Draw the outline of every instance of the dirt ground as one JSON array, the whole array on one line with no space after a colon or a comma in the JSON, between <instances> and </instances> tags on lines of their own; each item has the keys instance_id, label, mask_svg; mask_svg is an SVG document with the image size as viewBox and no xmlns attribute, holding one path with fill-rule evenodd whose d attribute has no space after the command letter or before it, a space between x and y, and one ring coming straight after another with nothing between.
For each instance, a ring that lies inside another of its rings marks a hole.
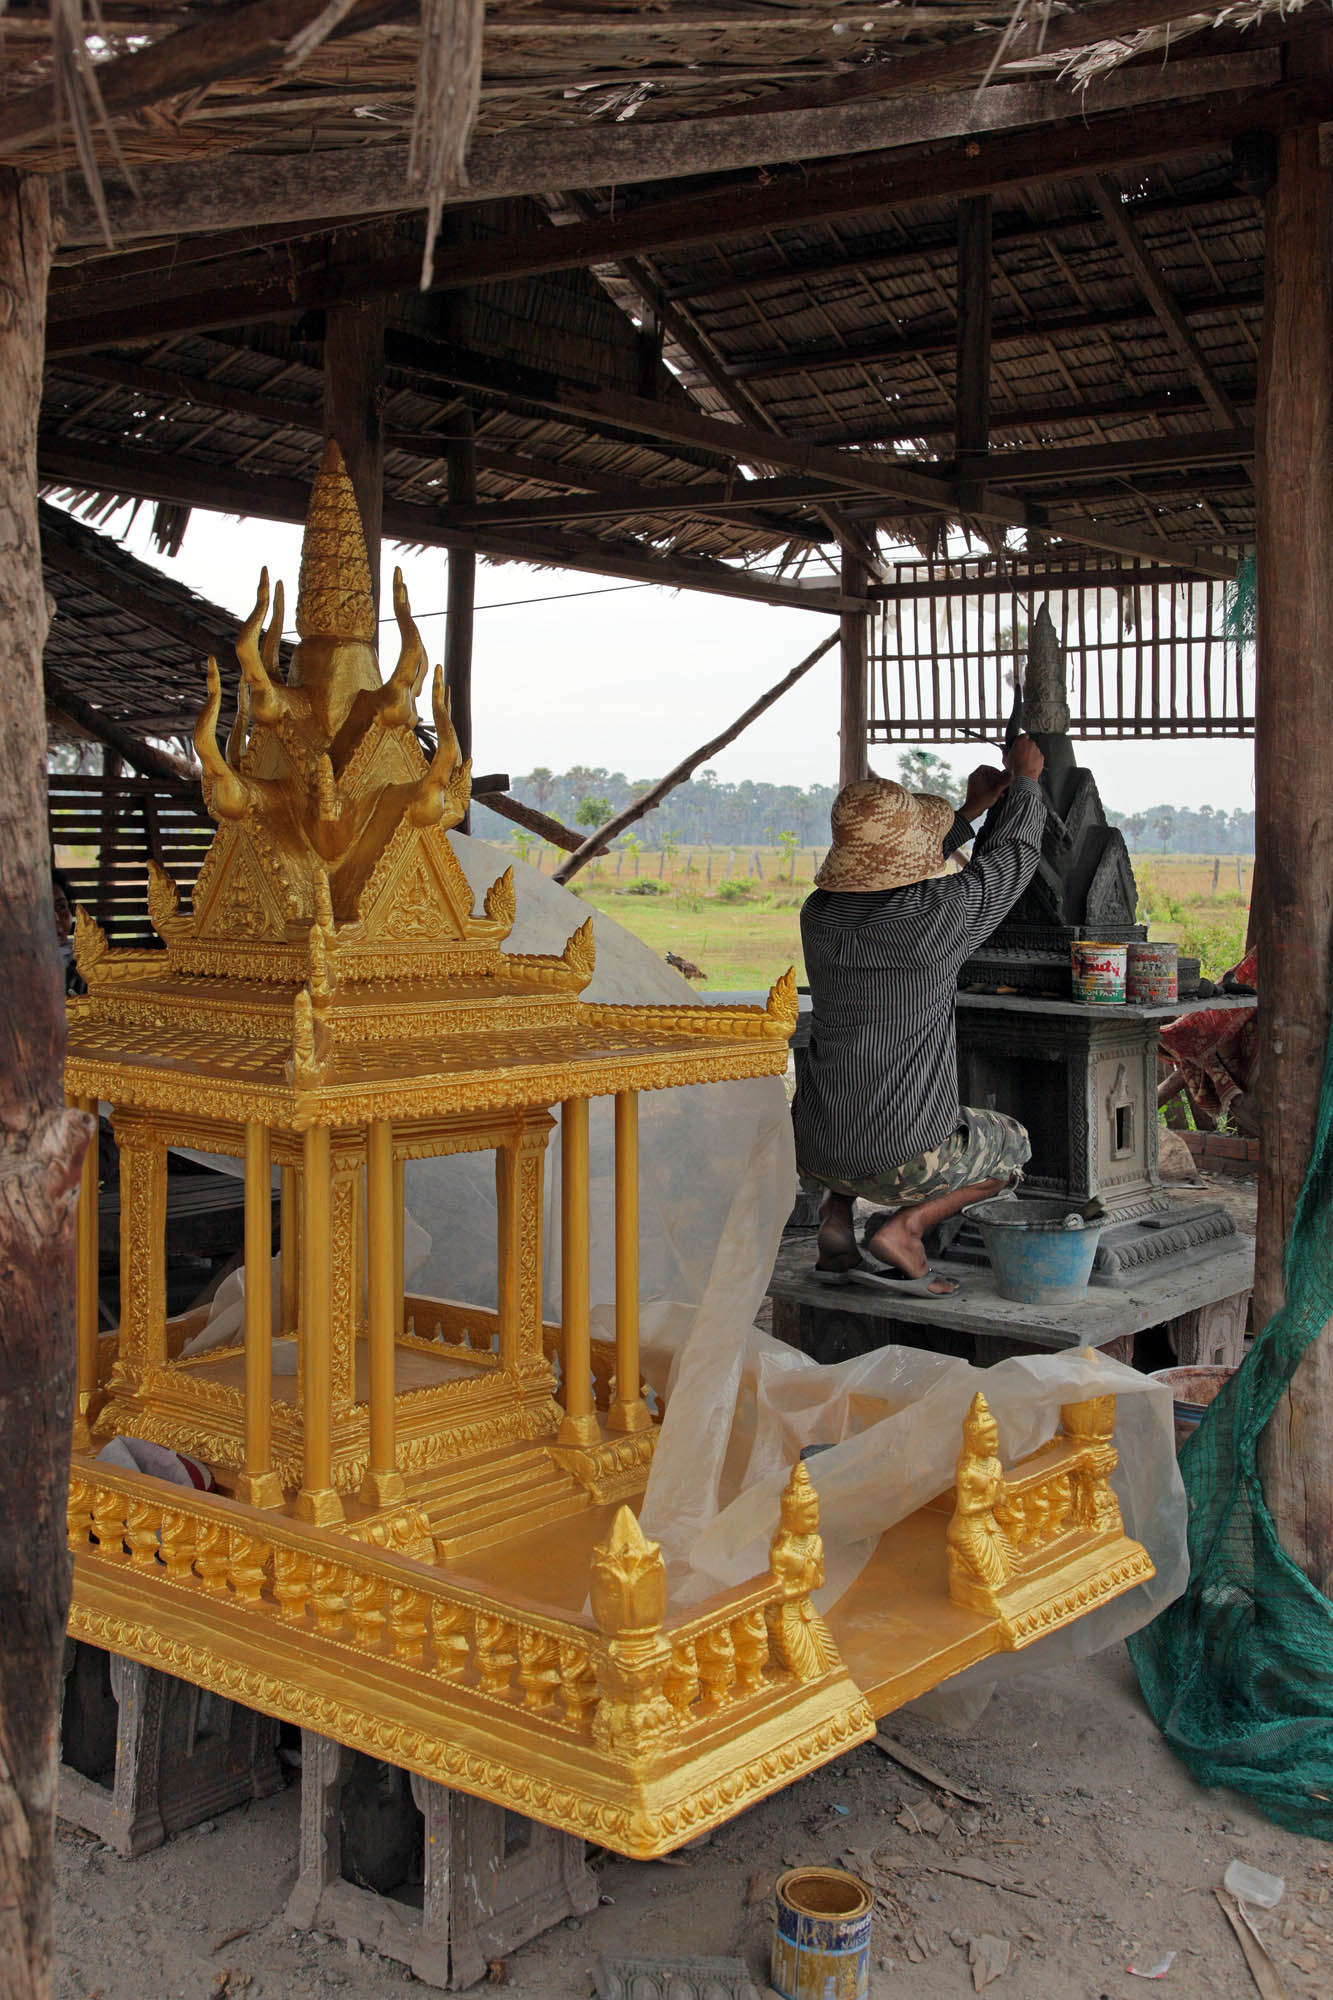
<instances>
[{"instance_id":1,"label":"dirt ground","mask_svg":"<svg viewBox=\"0 0 1333 2000\"><path fill-rule=\"evenodd\" d=\"M1147 1988L1127 1967L1153 1968L1173 1949L1177 1958L1158 1990L1190 2000L1239 2000L1257 1990L1212 1891L1235 1856L1286 1879L1279 1907L1255 1920L1293 2000L1326 2000L1333 1987L1333 1849L1271 1826L1234 1794L1200 1790L1166 1749L1142 1706L1126 1655L1120 1651L1004 1685L970 1735L958 1736L903 1713L883 1727L985 1802L972 1806L924 1784L867 1745L745 1814L670 1865L596 1857L602 1906L510 1955L507 1991L539 2000L585 2000L601 1951L740 1955L764 1990L774 1877L784 1865L849 1860L886 1888L874 1924L871 1991L876 2000L958 2000L974 1991L967 1940L987 1934L1009 1946L1009 1966L986 1990L1003 2000L1129 2000ZM298 1787L226 1815L132 1864L63 1823L57 1847L58 2000L302 2000L333 1994L356 2000L416 1983L401 1966L330 1939L294 1934L282 1916L296 1874ZM948 1873L979 1862L1007 1887Z\"/></svg>"},{"instance_id":2,"label":"dirt ground","mask_svg":"<svg viewBox=\"0 0 1333 2000\"><path fill-rule=\"evenodd\" d=\"M957 2000L976 1991L968 1941L989 1935L1009 1964L985 1989L996 2000L1131 2000L1147 1986L1127 1968L1150 1969L1177 1954L1157 1990L1189 2000L1247 2000L1259 1990L1213 1893L1233 1857L1285 1878L1286 1892L1277 1909L1253 1917L1292 2000L1326 2000L1333 1991L1333 1847L1273 1827L1233 1793L1202 1791L1169 1753L1144 1709L1124 1650L1004 1684L970 1734L957 1735L906 1711L882 1728L984 1802L975 1805L924 1783L867 1745L747 1813L670 1863L640 1864L594 1855L602 1905L510 1955L506 1990L536 2000L586 2000L601 1952L730 1954L743 1958L764 1992L775 1876L785 1865L845 1862L880 1887L872 1946L872 2000ZM333 1994L356 2000L418 1984L400 1965L331 1939L293 1933L282 1915L296 1875L299 1795L295 1772L284 1794L228 1814L132 1864L122 1862L96 1839L61 1823L57 1867L58 2000L306 2000ZM1254 1183L1209 1181L1205 1192L1226 1202L1242 1231L1253 1230Z\"/></svg>"}]
</instances>

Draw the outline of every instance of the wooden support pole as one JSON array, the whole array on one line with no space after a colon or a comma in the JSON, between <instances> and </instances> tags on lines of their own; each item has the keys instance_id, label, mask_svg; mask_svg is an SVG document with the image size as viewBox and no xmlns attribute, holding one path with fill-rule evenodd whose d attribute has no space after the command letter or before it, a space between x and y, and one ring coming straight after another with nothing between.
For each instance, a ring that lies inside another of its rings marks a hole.
<instances>
[{"instance_id":1,"label":"wooden support pole","mask_svg":"<svg viewBox=\"0 0 1333 2000\"><path fill-rule=\"evenodd\" d=\"M631 1434L651 1428L652 1418L640 1391L639 1258L639 1155L638 1092L628 1091L616 1094L614 1115L616 1392L607 1416L607 1430Z\"/></svg>"},{"instance_id":2,"label":"wooden support pole","mask_svg":"<svg viewBox=\"0 0 1333 2000\"><path fill-rule=\"evenodd\" d=\"M596 854L605 852L610 841L661 803L671 790L686 780L699 765L738 737L749 724L774 703L833 647L837 635L831 634L792 670L748 707L736 721L676 765L644 793L579 844L555 873L553 879L564 884ZM496 799L485 800L500 812L505 809Z\"/></svg>"},{"instance_id":3,"label":"wooden support pole","mask_svg":"<svg viewBox=\"0 0 1333 2000\"><path fill-rule=\"evenodd\" d=\"M591 1383L589 1118L586 1098L564 1101L561 1114L562 1350L565 1415L557 1435L558 1445L579 1447L598 1444L602 1435L593 1404Z\"/></svg>"},{"instance_id":4,"label":"wooden support pole","mask_svg":"<svg viewBox=\"0 0 1333 2000\"><path fill-rule=\"evenodd\" d=\"M324 430L340 446L358 503L369 558L372 592L378 615L380 591L380 548L383 512L384 456L383 413L385 390L384 338L386 307L384 300L331 305L326 312L323 369ZM379 241L375 232L365 232L368 243Z\"/></svg>"},{"instance_id":5,"label":"wooden support pole","mask_svg":"<svg viewBox=\"0 0 1333 2000\"><path fill-rule=\"evenodd\" d=\"M990 389L992 196L984 194L959 201L957 217L957 332L955 408L956 453L960 459L969 454L985 454L989 444L989 395Z\"/></svg>"},{"instance_id":6,"label":"wooden support pole","mask_svg":"<svg viewBox=\"0 0 1333 2000\"><path fill-rule=\"evenodd\" d=\"M1283 1299L1283 1255L1313 1142L1333 996L1333 822L1327 810L1327 772L1333 752L1333 459L1333 174L1320 165L1317 128L1310 125L1280 137L1276 182L1267 203L1265 261L1268 297L1263 340L1256 468L1258 509L1258 676L1256 710L1257 813L1255 918L1259 955L1261 1056L1259 1203L1254 1304L1256 1326L1264 1324ZM1306 1354L1261 1441L1260 1463L1265 1497L1284 1548L1326 1594L1333 1594L1333 1337L1327 1327Z\"/></svg>"},{"instance_id":7,"label":"wooden support pole","mask_svg":"<svg viewBox=\"0 0 1333 2000\"><path fill-rule=\"evenodd\" d=\"M0 1337L0 1637L0 1983L7 2000L45 2000L54 1984L50 1902L59 1735L59 1696L71 1573L66 1527L70 1440L76 1393L75 1200L91 1119L64 1101L65 1008L60 962L52 923L41 658L47 627L39 545L33 441L41 391L46 283L53 245L46 180L0 168L0 650L0 685L4 686L5 756L0 765L0 903L6 947L0 957L0 1019L6 1056L0 1067L0 1267L4 1272L3 1333Z\"/></svg>"},{"instance_id":8,"label":"wooden support pole","mask_svg":"<svg viewBox=\"0 0 1333 2000\"><path fill-rule=\"evenodd\" d=\"M396 1282L401 1238L401 1217L395 1213L393 1137L391 1121L377 1118L368 1126L366 1166L368 1347L369 1383L369 1464L359 1494L363 1502L379 1508L398 1504L405 1496L404 1482L396 1462L395 1423L395 1342L399 1295Z\"/></svg>"},{"instance_id":9,"label":"wooden support pole","mask_svg":"<svg viewBox=\"0 0 1333 2000\"><path fill-rule=\"evenodd\" d=\"M271 1254L272 1220L271 1147L268 1129L258 1118L246 1122L244 1161L244 1244L245 1262L244 1333L245 1463L236 1483L236 1498L258 1507L273 1507L282 1504L282 1485L272 1467L271 1434L272 1361Z\"/></svg>"},{"instance_id":10,"label":"wooden support pole","mask_svg":"<svg viewBox=\"0 0 1333 2000\"><path fill-rule=\"evenodd\" d=\"M464 760L472 756L472 667L476 566L475 550L454 547L449 550L445 646L445 682L453 725ZM465 405L452 420L459 435L448 449L449 506L474 507L476 502L476 460L471 409ZM459 829L465 833L470 831L470 815L465 815Z\"/></svg>"},{"instance_id":11,"label":"wooden support pole","mask_svg":"<svg viewBox=\"0 0 1333 2000\"><path fill-rule=\"evenodd\" d=\"M864 779L868 771L867 730L868 696L868 610L864 595L870 580L865 564L844 552L841 568L843 596L862 600L857 609L843 611L840 617L840 652L841 674L839 787Z\"/></svg>"},{"instance_id":12,"label":"wooden support pole","mask_svg":"<svg viewBox=\"0 0 1333 2000\"><path fill-rule=\"evenodd\" d=\"M84 1154L80 1178L76 1230L77 1401L74 1428L75 1447L82 1450L91 1448L90 1426L97 1385L99 1329L99 1171L98 1146L94 1137ZM80 1098L78 1107L96 1121L98 1114L98 1100Z\"/></svg>"},{"instance_id":13,"label":"wooden support pole","mask_svg":"<svg viewBox=\"0 0 1333 2000\"><path fill-rule=\"evenodd\" d=\"M322 1526L343 1519L343 1506L332 1484L332 1387L331 1364L332 1279L331 1207L332 1200L331 1134L328 1126L312 1125L304 1133L302 1176L300 1369L303 1439L303 1481L295 1503L298 1517Z\"/></svg>"}]
</instances>

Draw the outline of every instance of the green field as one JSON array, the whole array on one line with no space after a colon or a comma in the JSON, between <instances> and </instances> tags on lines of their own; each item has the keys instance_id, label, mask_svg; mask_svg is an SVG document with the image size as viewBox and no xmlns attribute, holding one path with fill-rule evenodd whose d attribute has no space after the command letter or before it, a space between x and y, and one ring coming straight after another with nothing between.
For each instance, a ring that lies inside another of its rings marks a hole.
<instances>
[{"instance_id":1,"label":"green field","mask_svg":"<svg viewBox=\"0 0 1333 2000\"><path fill-rule=\"evenodd\" d=\"M765 988L792 963L804 984L799 935L799 907L810 887L819 856L813 850L681 849L673 853L618 854L583 872L575 881L584 902L607 913L660 954L673 953L703 968L707 990L753 990ZM1149 922L1152 938L1176 941L1182 953L1200 956L1207 974L1215 978L1243 955L1253 871L1252 858L1243 858L1238 890L1236 857L1189 856L1144 854L1133 857L1140 898L1140 919ZM551 874L561 858L548 848L539 857L544 872Z\"/></svg>"}]
</instances>

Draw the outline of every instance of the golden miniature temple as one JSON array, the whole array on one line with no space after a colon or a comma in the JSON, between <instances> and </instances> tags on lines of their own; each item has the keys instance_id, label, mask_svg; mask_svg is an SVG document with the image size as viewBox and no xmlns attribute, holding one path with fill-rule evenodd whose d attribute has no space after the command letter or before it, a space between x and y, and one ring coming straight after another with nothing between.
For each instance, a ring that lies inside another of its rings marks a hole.
<instances>
[{"instance_id":1,"label":"golden miniature temple","mask_svg":"<svg viewBox=\"0 0 1333 2000\"><path fill-rule=\"evenodd\" d=\"M1114 1406L1109 1397L1067 1408L1049 1446L1007 1473L981 1397L966 1424L956 1488L891 1531L825 1623L810 1600L824 1579L815 1488L798 1465L783 1496L765 1572L680 1614L668 1610L665 1565L636 1522L658 1429L639 1386L637 1093L785 1071L797 996L789 973L760 1007L595 1005L580 998L594 968L591 920L553 957L505 952L516 909L513 870L499 876L478 912L447 835L467 808L469 779L435 673L436 750L428 762L413 731L427 660L399 577L393 590L401 654L381 683L366 551L350 482L330 445L314 489L302 556L295 653L285 681L278 672L283 593L265 578L236 647L245 674L236 725L220 748L217 667L195 736L216 833L187 915L165 873L152 870L148 906L162 949L115 951L80 911L76 955L89 991L71 1004L66 1090L77 1105L110 1104L121 1165L120 1327L98 1331L96 1148L90 1149L79 1209L79 1389L68 1525L75 1563L72 1633L393 1762L635 1856L663 1853L873 1734L876 1717L990 1652L1020 1646L1152 1574L1112 1495ZM246 1275L243 1339L186 1355L207 1311L167 1317L164 1238L167 1155L176 1146L244 1159ZM495 1156L497 1309L404 1294L404 1164L460 1151ZM615 1343L591 1339L588 1103L615 1100ZM145 1438L205 1461L220 1491L199 1493L96 1462L111 1436ZM544 1157L560 1107L561 1324L542 1321ZM273 1168L280 1183L280 1282L270 1287ZM296 1341L295 1373L274 1371L274 1341Z\"/></svg>"}]
</instances>

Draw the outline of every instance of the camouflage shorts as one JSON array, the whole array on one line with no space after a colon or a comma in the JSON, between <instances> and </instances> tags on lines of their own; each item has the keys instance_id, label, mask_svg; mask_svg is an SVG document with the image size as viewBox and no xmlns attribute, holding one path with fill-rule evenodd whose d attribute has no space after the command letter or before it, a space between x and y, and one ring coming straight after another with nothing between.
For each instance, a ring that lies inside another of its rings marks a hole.
<instances>
[{"instance_id":1,"label":"camouflage shorts","mask_svg":"<svg viewBox=\"0 0 1333 2000\"><path fill-rule=\"evenodd\" d=\"M917 1205L940 1194L992 1180L1016 1182L1031 1154L1027 1130L1011 1116L991 1110L962 1107L959 1128L942 1143L909 1161L852 1183L801 1172L802 1184L812 1190L827 1188L840 1194L882 1204L892 1208Z\"/></svg>"}]
</instances>

